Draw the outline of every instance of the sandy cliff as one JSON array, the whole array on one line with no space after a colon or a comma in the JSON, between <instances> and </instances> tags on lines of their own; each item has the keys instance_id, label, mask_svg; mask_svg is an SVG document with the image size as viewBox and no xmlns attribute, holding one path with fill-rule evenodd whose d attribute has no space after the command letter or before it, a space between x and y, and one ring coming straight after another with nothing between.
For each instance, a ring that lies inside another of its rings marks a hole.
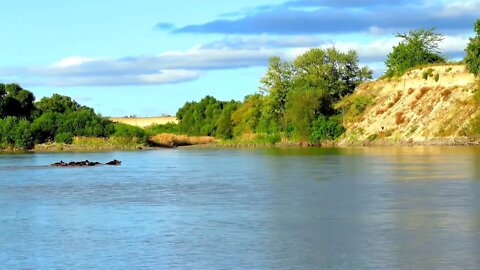
<instances>
[{"instance_id":1,"label":"sandy cliff","mask_svg":"<svg viewBox=\"0 0 480 270\"><path fill-rule=\"evenodd\" d=\"M442 65L421 68L410 71L400 78L382 79L365 83L358 87L355 93L341 102L338 107L343 107L345 116L344 124L347 130L341 140L343 144L370 142L412 142L419 143L438 140L465 138L471 133L472 121L479 113L479 103L474 96L478 86L475 77L467 71L465 65Z\"/></svg>"}]
</instances>

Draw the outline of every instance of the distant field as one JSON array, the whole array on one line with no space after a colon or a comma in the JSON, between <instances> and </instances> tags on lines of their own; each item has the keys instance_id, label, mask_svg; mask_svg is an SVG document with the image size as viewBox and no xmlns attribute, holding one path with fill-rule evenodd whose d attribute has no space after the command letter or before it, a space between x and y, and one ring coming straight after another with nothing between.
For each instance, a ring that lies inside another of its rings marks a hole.
<instances>
[{"instance_id":1,"label":"distant field","mask_svg":"<svg viewBox=\"0 0 480 270\"><path fill-rule=\"evenodd\" d=\"M178 120L174 117L148 117L144 118L122 117L114 117L109 119L113 121L114 122L122 123L139 127L143 128L152 125L161 124L174 123L178 123Z\"/></svg>"}]
</instances>

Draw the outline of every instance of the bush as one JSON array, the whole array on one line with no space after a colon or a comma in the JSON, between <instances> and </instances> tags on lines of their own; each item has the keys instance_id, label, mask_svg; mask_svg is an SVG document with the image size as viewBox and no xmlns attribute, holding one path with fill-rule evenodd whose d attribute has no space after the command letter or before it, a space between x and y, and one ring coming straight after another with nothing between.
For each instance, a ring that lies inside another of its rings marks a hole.
<instances>
[{"instance_id":1,"label":"bush","mask_svg":"<svg viewBox=\"0 0 480 270\"><path fill-rule=\"evenodd\" d=\"M271 144L273 145L281 141L281 135L278 133L273 133L269 134L263 133L262 134L258 134L253 141L254 143L263 144Z\"/></svg>"},{"instance_id":2,"label":"bush","mask_svg":"<svg viewBox=\"0 0 480 270\"><path fill-rule=\"evenodd\" d=\"M313 123L311 137L311 143L317 143L321 141L328 140L333 140L337 138L344 133L345 129L341 123L341 118L337 116L326 117L321 114Z\"/></svg>"},{"instance_id":3,"label":"bush","mask_svg":"<svg viewBox=\"0 0 480 270\"><path fill-rule=\"evenodd\" d=\"M152 136L157 134L166 133L175 134L179 134L179 125L174 123L166 123L168 124L153 125L146 128L145 131L147 134Z\"/></svg>"},{"instance_id":4,"label":"bush","mask_svg":"<svg viewBox=\"0 0 480 270\"><path fill-rule=\"evenodd\" d=\"M434 70L431 68L426 69L428 70L423 71L422 76L424 80L428 80L428 78L432 76Z\"/></svg>"},{"instance_id":5,"label":"bush","mask_svg":"<svg viewBox=\"0 0 480 270\"><path fill-rule=\"evenodd\" d=\"M73 135L70 133L57 133L55 137L55 142L59 143L72 144L73 140Z\"/></svg>"},{"instance_id":6,"label":"bush","mask_svg":"<svg viewBox=\"0 0 480 270\"><path fill-rule=\"evenodd\" d=\"M146 136L147 138L146 132L142 129L141 128L125 124L119 123L115 123L114 128L115 126L115 131L113 135L113 136L117 137L130 138L136 138L142 143L146 141Z\"/></svg>"},{"instance_id":7,"label":"bush","mask_svg":"<svg viewBox=\"0 0 480 270\"><path fill-rule=\"evenodd\" d=\"M0 119L0 148L10 148L31 149L34 144L32 135L31 124L27 120L14 117L8 117L4 119Z\"/></svg>"}]
</instances>

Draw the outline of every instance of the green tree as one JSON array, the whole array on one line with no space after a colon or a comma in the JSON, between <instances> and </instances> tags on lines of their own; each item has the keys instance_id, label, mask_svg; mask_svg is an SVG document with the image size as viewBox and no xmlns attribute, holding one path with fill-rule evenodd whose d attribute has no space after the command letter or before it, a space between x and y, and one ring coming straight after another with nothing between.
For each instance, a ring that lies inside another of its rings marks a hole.
<instances>
[{"instance_id":1,"label":"green tree","mask_svg":"<svg viewBox=\"0 0 480 270\"><path fill-rule=\"evenodd\" d=\"M224 105L222 112L216 124L216 137L223 139L231 139L234 135L233 131L233 127L232 114L238 107L239 103L235 101L230 101Z\"/></svg>"},{"instance_id":2,"label":"green tree","mask_svg":"<svg viewBox=\"0 0 480 270\"><path fill-rule=\"evenodd\" d=\"M425 64L438 63L446 62L446 59L440 53L439 44L444 38L442 34L435 32L435 28L430 29L421 29L409 31L408 33L398 34L396 36L401 39L400 43L393 47L393 51L389 53L385 62L387 69L386 74L389 76L401 76L410 68Z\"/></svg>"},{"instance_id":3,"label":"green tree","mask_svg":"<svg viewBox=\"0 0 480 270\"><path fill-rule=\"evenodd\" d=\"M16 84L0 84L0 117L14 116L24 118L30 119L32 115L34 108L34 102L35 98L33 94L29 91L24 89Z\"/></svg>"},{"instance_id":4,"label":"green tree","mask_svg":"<svg viewBox=\"0 0 480 270\"><path fill-rule=\"evenodd\" d=\"M234 136L240 136L246 134L253 134L257 129L262 114L262 110L264 97L259 94L254 94L246 96L243 103L239 107L232 115L232 119L234 127Z\"/></svg>"},{"instance_id":5,"label":"green tree","mask_svg":"<svg viewBox=\"0 0 480 270\"><path fill-rule=\"evenodd\" d=\"M35 103L36 107L40 114L44 113L48 111L60 113L68 113L77 111L82 107L78 103L71 99L70 97L57 94L54 94L50 97L44 97L39 101Z\"/></svg>"},{"instance_id":6,"label":"green tree","mask_svg":"<svg viewBox=\"0 0 480 270\"><path fill-rule=\"evenodd\" d=\"M278 57L272 57L269 61L269 66L265 75L260 81L261 85L260 90L261 93L266 96L264 105L262 109L262 116L260 122L260 129L263 132L280 132L284 123L284 118L286 99L291 86L293 72L291 63L282 60Z\"/></svg>"},{"instance_id":7,"label":"green tree","mask_svg":"<svg viewBox=\"0 0 480 270\"><path fill-rule=\"evenodd\" d=\"M467 65L469 72L470 72L476 75L480 74L480 19L475 22L474 26L474 30L476 34L476 36L470 39L469 43L466 49L466 52L465 61Z\"/></svg>"},{"instance_id":8,"label":"green tree","mask_svg":"<svg viewBox=\"0 0 480 270\"><path fill-rule=\"evenodd\" d=\"M58 113L49 111L43 114L39 117L34 120L32 124L32 133L35 139L35 143L41 143L50 142L54 140L58 129L59 119L61 119L62 115Z\"/></svg>"},{"instance_id":9,"label":"green tree","mask_svg":"<svg viewBox=\"0 0 480 270\"><path fill-rule=\"evenodd\" d=\"M317 48L313 48L296 58L293 63L295 71L294 79L297 81L300 80L309 87L312 88L325 90L330 95L332 103L336 102L345 96L352 93L358 85L362 82L372 78L372 71L368 68L359 66L358 54L353 50L343 53L333 48L324 50Z\"/></svg>"},{"instance_id":10,"label":"green tree","mask_svg":"<svg viewBox=\"0 0 480 270\"><path fill-rule=\"evenodd\" d=\"M31 124L27 120L17 117L9 116L0 120L0 148L10 148L25 149L29 149L33 147L33 138L31 132Z\"/></svg>"},{"instance_id":11,"label":"green tree","mask_svg":"<svg viewBox=\"0 0 480 270\"><path fill-rule=\"evenodd\" d=\"M330 103L328 93L320 89L308 88L296 88L290 92L288 97L286 113L286 120L288 124L288 131L291 138L298 140L308 140L310 136L312 123L321 112L323 107L324 108L328 107Z\"/></svg>"}]
</instances>

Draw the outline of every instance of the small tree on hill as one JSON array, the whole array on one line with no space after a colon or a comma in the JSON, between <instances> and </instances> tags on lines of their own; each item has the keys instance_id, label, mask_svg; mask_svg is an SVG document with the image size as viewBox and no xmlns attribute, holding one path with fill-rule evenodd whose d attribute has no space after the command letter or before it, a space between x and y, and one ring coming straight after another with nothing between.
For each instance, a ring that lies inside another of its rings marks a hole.
<instances>
[{"instance_id":1,"label":"small tree on hill","mask_svg":"<svg viewBox=\"0 0 480 270\"><path fill-rule=\"evenodd\" d=\"M469 72L470 72L476 75L480 74L480 20L479 18L474 25L474 29L476 34L476 36L472 38L470 38L470 41L466 49L466 54L465 61L467 65Z\"/></svg>"},{"instance_id":2,"label":"small tree on hill","mask_svg":"<svg viewBox=\"0 0 480 270\"><path fill-rule=\"evenodd\" d=\"M407 33L401 34L397 34L396 36L401 39L400 43L396 46L393 47L393 51L389 53L385 62L387 69L386 75L391 76L401 76L410 68L425 64L446 62L446 59L440 53L439 44L444 38L442 34L436 33L434 28L430 29L423 29L413 30Z\"/></svg>"}]
</instances>

